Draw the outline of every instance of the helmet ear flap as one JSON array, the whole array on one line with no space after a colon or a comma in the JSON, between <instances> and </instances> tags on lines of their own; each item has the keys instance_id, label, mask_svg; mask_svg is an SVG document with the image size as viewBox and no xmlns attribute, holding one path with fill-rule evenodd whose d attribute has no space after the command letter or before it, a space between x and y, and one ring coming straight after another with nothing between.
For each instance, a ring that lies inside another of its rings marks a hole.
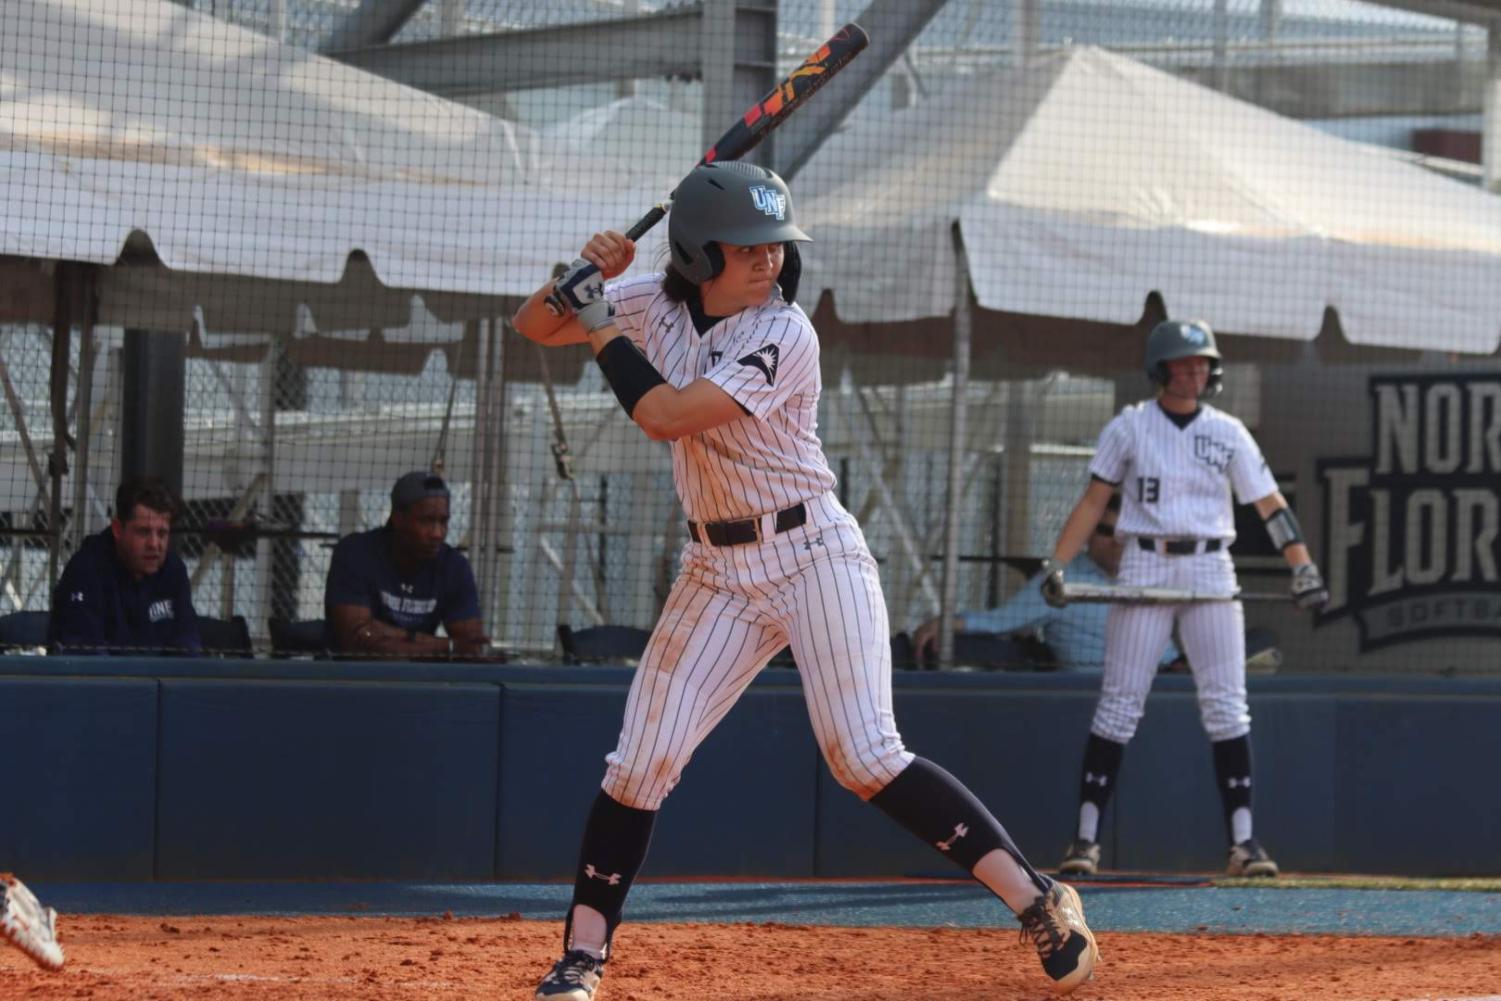
<instances>
[{"instance_id":1,"label":"helmet ear flap","mask_svg":"<svg viewBox=\"0 0 1501 1001\"><path fill-rule=\"evenodd\" d=\"M1223 390L1223 369L1221 363L1216 360L1211 363L1211 369L1202 398L1210 398L1218 396Z\"/></svg>"},{"instance_id":2,"label":"helmet ear flap","mask_svg":"<svg viewBox=\"0 0 1501 1001\"><path fill-rule=\"evenodd\" d=\"M784 249L783 266L777 282L781 289L783 299L789 303L796 302L800 281L802 266L800 252L796 242L789 241L783 244Z\"/></svg>"},{"instance_id":3,"label":"helmet ear flap","mask_svg":"<svg viewBox=\"0 0 1501 1001\"><path fill-rule=\"evenodd\" d=\"M699 254L691 253L681 242L674 240L672 244L672 259L684 277L695 284L710 280L722 272L724 267L723 253L717 242L710 241L699 248Z\"/></svg>"},{"instance_id":4,"label":"helmet ear flap","mask_svg":"<svg viewBox=\"0 0 1501 1001\"><path fill-rule=\"evenodd\" d=\"M703 246L703 258L709 270L709 274L705 280L718 276L724 270L725 262L722 249L716 241L710 241Z\"/></svg>"}]
</instances>

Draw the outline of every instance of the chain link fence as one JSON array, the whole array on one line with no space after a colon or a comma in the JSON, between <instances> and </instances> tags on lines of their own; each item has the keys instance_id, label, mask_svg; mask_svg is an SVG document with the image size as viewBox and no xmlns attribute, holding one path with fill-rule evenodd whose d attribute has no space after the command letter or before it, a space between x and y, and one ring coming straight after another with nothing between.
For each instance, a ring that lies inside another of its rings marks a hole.
<instances>
[{"instance_id":1,"label":"chain link fence","mask_svg":"<svg viewBox=\"0 0 1501 1001\"><path fill-rule=\"evenodd\" d=\"M183 342L182 513L175 530L199 615L244 620L258 651L270 650L270 622L320 620L331 551L338 538L385 523L393 481L409 469L441 472L453 490L449 537L474 565L488 634L514 657L558 657L558 626L653 625L687 540L666 446L648 441L623 415L582 348L544 352L506 327L515 293L463 311L403 286L380 325L333 320L371 304L345 277L333 307L305 296L273 325L243 322L262 294L230 277L205 278L193 324L151 328ZM964 282L935 263L945 252L907 215L866 244L859 260L812 262L825 279L862 266L908 296L887 320L832 289L801 302L821 331L823 374L819 430L844 505L859 518L880 563L893 629L910 631L945 608L945 521L957 524L950 611L996 607L1019 593L1080 493L1098 432L1116 411L1151 391L1138 362L1145 330L1168 312L1133 244L1074 248L1073 273L1051 275L968 259L1006 284L1076 282L1082 300L1090 273L1118 268L1145 272L1140 312L1103 323L1061 301L1056 312L986 308L981 278ZM1266 92L1311 70L1368 66L1364 79L1470 79L1484 60L1486 33L1477 28L1362 3L948 2L873 86L842 129L872 139L914 127L902 109L938 108L956 88L1090 45L1211 91ZM1302 341L1277 330L1229 329L1225 407L1250 425L1347 599L1321 624L1275 609L1247 613L1278 634L1288 670L1493 670L1475 636L1489 635L1490 612L1456 630L1376 623L1380 570L1354 560L1381 531L1370 496L1341 512L1326 470L1356 468L1383 440L1372 428L1376 381L1406 378L1416 394L1446 374L1486 395L1488 350L1439 352L1348 344L1337 317L1311 315ZM57 572L86 534L106 530L121 466L127 325L104 318L70 337L62 416L52 413L58 377L49 324L1 324L0 525L5 531L4 610L46 611ZM510 216L472 220L483 241L519 258L529 234L552 233L559 260L591 230L629 222L594 206L577 217L548 215L585 180L636 185L609 212L645 209L636 194L681 173L703 147L705 84L696 78L643 80L433 96L406 90L409 137L430 109L455 101L484 113L466 128L507 127L518 170L543 193ZM674 6L633 0L542 3L430 0L398 28L393 45L516 32L575 32L580 24L673 13ZM1391 544L1406 547L1409 618L1448 590L1501 608L1486 506L1465 539L1423 505ZM251 59L273 36L306 53L322 50L360 6L352 0L193 0L177 5L248 32L225 40L206 27L196 36L216 60ZM963 158L955 134L983 146L986 121L1010 114L1000 106L975 108L967 133L933 124L931 166L913 168L911 188L872 185L859 213L889 220L917 205L955 211L986 192L1005 191L1014 158L950 191L942 160ZM774 7L776 65L785 73L834 27L863 13L864 1L785 0ZM1146 115L1138 148L1157 148L1165 199L1193 203L1217 177L1195 174L1194 136ZM55 158L84 154L85 140L26 125L24 94L0 88L16 150L33 141ZM1441 399L1427 423L1399 408L1384 419L1484 444L1492 410L1447 411ZM431 158L405 164L401 179L447 172L478 189L491 163L446 161L453 148L433 124ZM1282 587L1278 563L1251 520L1236 553L1247 588ZM1414 460L1395 492L1471 489ZM830 235L856 221L822 207L830 189L810 167L808 209ZM305 61L287 75L303 93L333 93L333 63ZM1086 150L1111 107L1078 108L1074 149ZM294 127L281 134L273 106L264 158L290 160ZM1431 119L1478 128L1478 115L1444 99ZM353 134L370 114L348 95L337 96ZM970 326L966 375L955 366L956 324ZM67 428L69 469L55 469L54 424ZM283 198L287 169L259 176L269 199ZM1489 555L1456 580L1459 556L1478 544ZM65 6L29 0L20 14L44 18ZM1205 260L1204 289L1234 281ZM1310 429L1328 428L1339 450L1316 448ZM645 266L661 258L659 233L641 247ZM142 27L131 45L173 44ZM350 157L348 182L377 169ZM134 288L133 309L152 306L150 289ZM206 170L215 157L203 152L183 169ZM1430 547L1446 562L1435 588ZM601 53L581 39L580 60Z\"/></svg>"}]
</instances>

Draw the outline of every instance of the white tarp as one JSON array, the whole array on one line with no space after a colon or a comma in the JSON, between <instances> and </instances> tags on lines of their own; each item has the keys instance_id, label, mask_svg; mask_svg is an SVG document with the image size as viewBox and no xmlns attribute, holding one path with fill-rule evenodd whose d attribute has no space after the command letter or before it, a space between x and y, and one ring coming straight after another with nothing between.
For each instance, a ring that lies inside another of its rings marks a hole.
<instances>
[{"instance_id":1,"label":"white tarp","mask_svg":"<svg viewBox=\"0 0 1501 1001\"><path fill-rule=\"evenodd\" d=\"M291 330L290 304L302 299L308 283L328 285L318 326L401 326L413 292L450 294L450 305L485 308L472 297L522 295L537 287L552 262L571 259L590 231L625 225L665 193L631 191L638 178L623 176L608 190L571 184L579 158L520 126L297 49L163 0L7 0L0 22L0 255L114 265L129 247L131 261L153 250L168 270L123 264L100 276L102 321L187 330L197 301L211 330ZM365 280L348 286L345 310L332 308L347 275L368 272L386 290L408 290L407 296L370 296ZM427 295L433 313L454 318L438 294ZM286 283L278 290L241 279Z\"/></svg>"},{"instance_id":2,"label":"white tarp","mask_svg":"<svg viewBox=\"0 0 1501 1001\"><path fill-rule=\"evenodd\" d=\"M1160 291L1171 315L1201 316L1226 331L1304 340L1317 336L1326 305L1337 308L1346 337L1357 344L1489 353L1501 338L1501 199L1097 48L1078 48L1038 60L1026 69L980 74L880 123L864 122L832 137L795 181L800 221L817 241L806 250L805 300L829 288L842 321L900 321L948 314L955 306L954 224L960 227L975 296L985 309L1129 324L1139 319L1148 292Z\"/></svg>"}]
</instances>

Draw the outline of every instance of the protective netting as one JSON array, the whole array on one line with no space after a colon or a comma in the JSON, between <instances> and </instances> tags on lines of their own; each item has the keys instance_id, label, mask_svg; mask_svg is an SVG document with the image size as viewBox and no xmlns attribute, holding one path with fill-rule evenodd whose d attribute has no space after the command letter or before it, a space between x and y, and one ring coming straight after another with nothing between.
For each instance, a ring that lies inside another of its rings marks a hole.
<instances>
[{"instance_id":1,"label":"protective netting","mask_svg":"<svg viewBox=\"0 0 1501 1001\"><path fill-rule=\"evenodd\" d=\"M1501 416L1501 211L1476 162L1488 68L1484 28L1360 2L963 0L734 2L401 0L13 0L0 11L0 169L7 213L0 231L0 527L6 550L0 609L47 611L56 577L86 535L107 529L120 477L149 468L179 485L186 506L174 529L199 615L243 622L257 651L271 649L272 623L320 620L333 543L386 522L392 483L411 469L441 473L452 489L449 537L473 565L486 633L513 657L586 656L583 629L654 624L687 538L667 450L627 421L583 347L542 350L508 327L515 307L596 230L625 227L671 188L735 116L845 21L865 22L876 42L753 155L788 174L799 223L812 234L799 299L821 333L823 394L818 428L843 504L860 519L880 566L893 631L909 634L939 614L993 609L1022 594L1082 490L1099 431L1122 406L1152 394L1141 361L1146 331L1164 317L1203 316L1221 335L1227 391L1213 402L1246 422L1298 516L1334 597L1318 618L1272 602L1247 607L1261 663L1291 671L1495 670L1488 646L1501 626L1497 557ZM1046 629L1036 608L1007 623L1008 642L961 629L956 664L1029 667ZM1240 507L1236 561L1246 592L1285 591L1288 573L1250 507ZM632 275L654 269L665 256L665 224L643 237ZM817 109L838 109L819 130L799 129Z\"/></svg>"}]
</instances>

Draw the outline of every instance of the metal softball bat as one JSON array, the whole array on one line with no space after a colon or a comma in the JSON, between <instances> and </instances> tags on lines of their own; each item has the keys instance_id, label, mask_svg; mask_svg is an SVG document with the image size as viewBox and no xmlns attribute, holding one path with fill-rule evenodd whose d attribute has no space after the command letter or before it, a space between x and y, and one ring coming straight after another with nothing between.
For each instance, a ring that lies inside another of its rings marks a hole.
<instances>
[{"instance_id":1,"label":"metal softball bat","mask_svg":"<svg viewBox=\"0 0 1501 1001\"><path fill-rule=\"evenodd\" d=\"M1212 592L1183 589L1122 585L1102 585L1065 582L1063 586L1063 598L1068 603L1172 604L1221 601L1284 602L1293 600L1290 593L1234 592Z\"/></svg>"}]
</instances>

